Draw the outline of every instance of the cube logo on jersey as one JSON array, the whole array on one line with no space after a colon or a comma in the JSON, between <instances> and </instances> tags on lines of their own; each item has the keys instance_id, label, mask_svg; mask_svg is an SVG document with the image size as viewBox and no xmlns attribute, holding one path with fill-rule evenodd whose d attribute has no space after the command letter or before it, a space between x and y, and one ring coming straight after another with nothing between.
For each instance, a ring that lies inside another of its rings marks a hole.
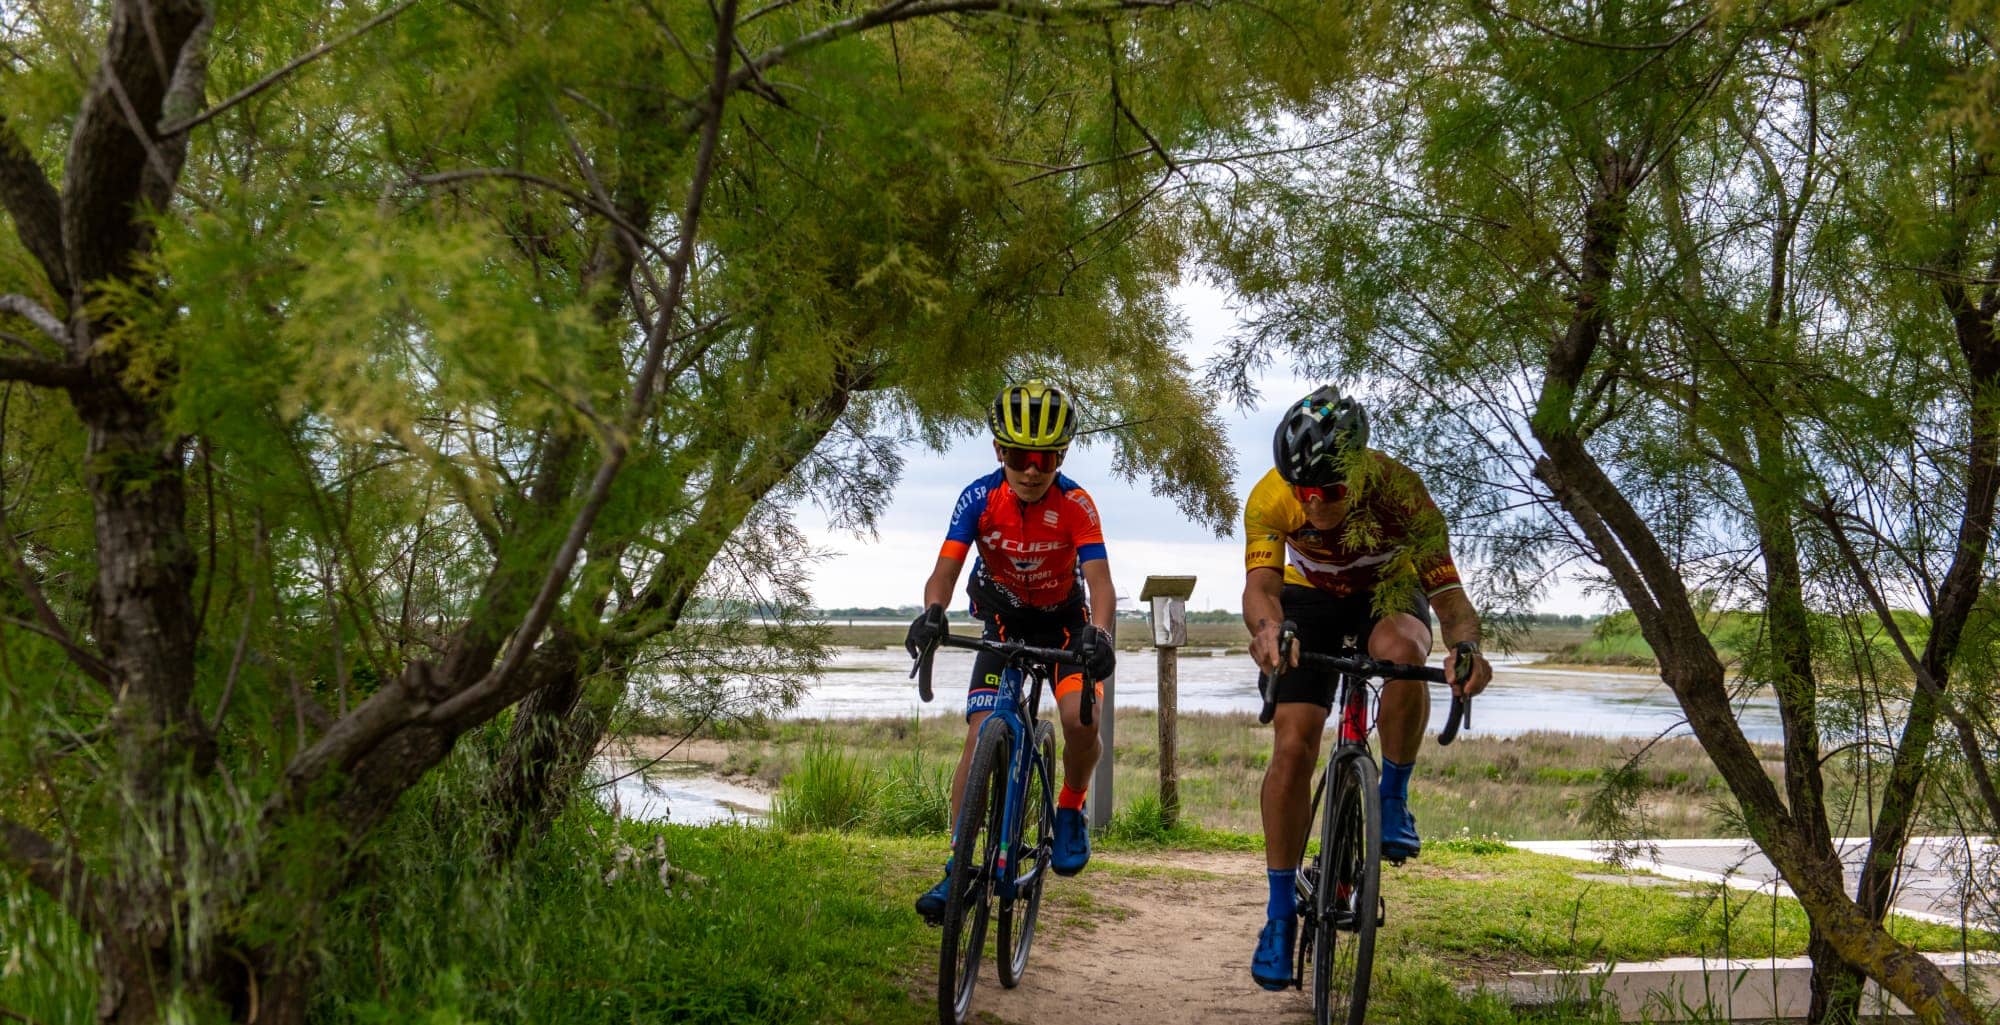
<instances>
[{"instance_id":1,"label":"cube logo on jersey","mask_svg":"<svg viewBox=\"0 0 2000 1025\"><path fill-rule=\"evenodd\" d=\"M1004 472L997 470L966 487L955 509L940 556L962 561L975 545L980 559L974 572L983 572L1001 589L1027 606L1052 608L1069 599L1077 585L1080 563L1106 558L1095 509L1086 492L1060 473L1039 502L1024 503L1006 482Z\"/></svg>"}]
</instances>

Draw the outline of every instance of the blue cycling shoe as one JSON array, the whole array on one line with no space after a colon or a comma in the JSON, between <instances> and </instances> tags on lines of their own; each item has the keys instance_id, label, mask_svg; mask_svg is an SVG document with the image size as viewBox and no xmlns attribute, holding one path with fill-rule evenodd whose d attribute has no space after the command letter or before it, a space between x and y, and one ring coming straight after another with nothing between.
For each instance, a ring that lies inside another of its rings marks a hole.
<instances>
[{"instance_id":1,"label":"blue cycling shoe","mask_svg":"<svg viewBox=\"0 0 2000 1025\"><path fill-rule=\"evenodd\" d=\"M1294 915L1281 918L1270 918L1260 933L1251 968L1253 978L1264 990L1277 991L1293 985L1294 950L1297 930L1297 919Z\"/></svg>"},{"instance_id":2,"label":"blue cycling shoe","mask_svg":"<svg viewBox=\"0 0 2000 1025\"><path fill-rule=\"evenodd\" d=\"M928 924L935 926L941 923L949 896L953 872L952 862L947 861L942 879L915 901L915 909Z\"/></svg>"},{"instance_id":3,"label":"blue cycling shoe","mask_svg":"<svg viewBox=\"0 0 2000 1025\"><path fill-rule=\"evenodd\" d=\"M1091 852L1088 828L1083 812L1077 809L1057 808L1056 813L1051 866L1059 876L1074 876L1087 865Z\"/></svg>"},{"instance_id":4,"label":"blue cycling shoe","mask_svg":"<svg viewBox=\"0 0 2000 1025\"><path fill-rule=\"evenodd\" d=\"M1382 856L1387 860L1400 863L1405 860L1418 857L1421 850L1421 843L1413 816L1408 810L1406 799L1382 798L1381 805L1383 822L1382 839Z\"/></svg>"}]
</instances>

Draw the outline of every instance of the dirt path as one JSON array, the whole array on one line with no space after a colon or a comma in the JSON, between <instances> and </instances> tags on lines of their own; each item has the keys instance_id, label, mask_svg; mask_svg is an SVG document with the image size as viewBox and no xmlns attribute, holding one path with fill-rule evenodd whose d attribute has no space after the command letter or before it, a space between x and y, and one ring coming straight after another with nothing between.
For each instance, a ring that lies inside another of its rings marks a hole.
<instances>
[{"instance_id":1,"label":"dirt path","mask_svg":"<svg viewBox=\"0 0 2000 1025\"><path fill-rule=\"evenodd\" d=\"M1310 1018L1310 1004L1297 990L1271 994L1256 987L1249 977L1249 957L1264 916L1266 886L1261 853L1173 853L1165 856L1101 855L1077 878L1054 880L1042 910L1044 930L1037 936L1027 976L1016 990L1001 989L990 963L983 968L973 1007L981 1019L1018 1025L1068 1023L1142 1023L1156 1025L1301 1022Z\"/></svg>"}]
</instances>

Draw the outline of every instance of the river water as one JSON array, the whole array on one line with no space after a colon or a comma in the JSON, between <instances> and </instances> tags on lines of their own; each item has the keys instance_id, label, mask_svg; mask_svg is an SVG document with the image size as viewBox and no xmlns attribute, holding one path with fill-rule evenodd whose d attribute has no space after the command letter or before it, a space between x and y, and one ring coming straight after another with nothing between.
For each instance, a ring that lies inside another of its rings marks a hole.
<instances>
[{"instance_id":1,"label":"river water","mask_svg":"<svg viewBox=\"0 0 2000 1025\"><path fill-rule=\"evenodd\" d=\"M1650 737L1666 732L1688 733L1671 692L1654 674L1597 670L1541 668L1526 664L1542 658L1538 654L1495 655L1493 684L1473 702L1473 732L1482 736L1510 736L1540 729L1615 737ZM961 709L974 653L958 649L939 650L933 675L935 700L928 708L920 702L905 653L892 649L842 649L828 671L787 718L858 718L905 716ZM1260 706L1254 666L1246 655L1199 648L1182 650L1178 662L1177 706L1180 711L1257 713ZM1153 650L1120 652L1113 696L1117 708L1152 709L1158 707L1157 659ZM1747 737L1754 741L1779 741L1782 733L1774 699L1766 693L1739 701L1739 720ZM1448 690L1434 684L1431 732L1441 729L1448 706Z\"/></svg>"},{"instance_id":2,"label":"river water","mask_svg":"<svg viewBox=\"0 0 2000 1025\"><path fill-rule=\"evenodd\" d=\"M1689 733L1673 696L1657 676L1634 672L1543 668L1529 665L1541 655L1493 656L1495 675L1489 689L1475 700L1471 735L1501 737L1546 729L1611 737L1640 737ZM919 699L905 653L894 649L841 649L825 673L786 717L799 719L899 717L960 711L973 655L960 649L940 650L934 669L935 702L926 707ZM769 795L709 776L693 765L664 763L644 779L631 775L598 792L607 806L615 799L622 814L634 818L670 820L682 824L761 820L769 805ZM1246 655L1185 648L1178 659L1178 709L1184 712L1258 712L1255 668ZM1157 661L1154 651L1120 652L1119 672L1111 689L1118 709L1157 708ZM1762 693L1738 701L1738 719L1749 740L1774 742L1782 739L1775 700ZM1448 691L1434 684L1430 733L1440 730L1448 707Z\"/></svg>"}]
</instances>

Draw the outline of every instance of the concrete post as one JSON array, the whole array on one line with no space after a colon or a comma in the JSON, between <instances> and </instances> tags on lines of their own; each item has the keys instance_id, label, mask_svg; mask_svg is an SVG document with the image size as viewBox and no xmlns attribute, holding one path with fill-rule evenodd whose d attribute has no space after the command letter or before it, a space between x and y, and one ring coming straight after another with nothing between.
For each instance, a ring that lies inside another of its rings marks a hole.
<instances>
[{"instance_id":1,"label":"concrete post","mask_svg":"<svg viewBox=\"0 0 2000 1025\"><path fill-rule=\"evenodd\" d=\"M1113 801L1115 714L1115 681L1108 677L1102 683L1103 694L1095 712L1101 747L1101 753L1093 774L1088 806L1088 820L1093 830L1107 826L1112 816Z\"/></svg>"}]
</instances>

